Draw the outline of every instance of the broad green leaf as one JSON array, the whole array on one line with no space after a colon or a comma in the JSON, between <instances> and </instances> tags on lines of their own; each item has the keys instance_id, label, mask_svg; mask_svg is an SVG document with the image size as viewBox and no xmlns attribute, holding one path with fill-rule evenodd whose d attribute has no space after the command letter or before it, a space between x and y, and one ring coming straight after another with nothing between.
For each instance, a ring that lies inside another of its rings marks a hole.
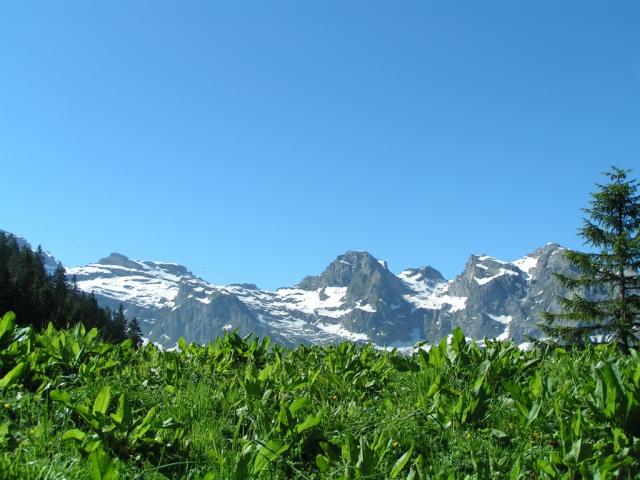
<instances>
[{"instance_id":1,"label":"broad green leaf","mask_svg":"<svg viewBox=\"0 0 640 480\"><path fill-rule=\"evenodd\" d=\"M284 444L278 440L269 440L261 445L257 452L252 469L252 474L255 475L266 469L269 463L278 459L282 454L288 450L289 446L288 444Z\"/></svg>"},{"instance_id":2,"label":"broad green leaf","mask_svg":"<svg viewBox=\"0 0 640 480\"><path fill-rule=\"evenodd\" d=\"M262 382L263 382L269 378L274 370L276 365L274 364L268 364L260 371L258 375L258 379Z\"/></svg>"},{"instance_id":3,"label":"broad green leaf","mask_svg":"<svg viewBox=\"0 0 640 480\"><path fill-rule=\"evenodd\" d=\"M19 363L12 369L6 374L4 376L0 381L0 388L6 388L11 385L17 382L21 378L23 371L25 367L25 362Z\"/></svg>"},{"instance_id":4,"label":"broad green leaf","mask_svg":"<svg viewBox=\"0 0 640 480\"><path fill-rule=\"evenodd\" d=\"M91 470L91 480L118 480L120 476L116 466L102 449L96 449L91 452L89 459Z\"/></svg>"},{"instance_id":5,"label":"broad green leaf","mask_svg":"<svg viewBox=\"0 0 640 480\"><path fill-rule=\"evenodd\" d=\"M455 327L452 333L451 345L454 350L458 353L462 352L463 349L466 343L465 337L463 332L460 327Z\"/></svg>"},{"instance_id":6,"label":"broad green leaf","mask_svg":"<svg viewBox=\"0 0 640 480\"><path fill-rule=\"evenodd\" d=\"M98 332L97 328L94 327L86 333L85 338L85 340L86 342L90 342L96 338L98 334Z\"/></svg>"},{"instance_id":7,"label":"broad green leaf","mask_svg":"<svg viewBox=\"0 0 640 480\"><path fill-rule=\"evenodd\" d=\"M110 402L111 395L110 394L110 388L108 385L103 387L96 397L93 407L93 413L95 414L106 415Z\"/></svg>"},{"instance_id":8,"label":"broad green leaf","mask_svg":"<svg viewBox=\"0 0 640 480\"><path fill-rule=\"evenodd\" d=\"M83 448L86 453L91 453L93 452L102 450L103 446L101 441L99 440L91 440L93 441L88 441L84 446Z\"/></svg>"},{"instance_id":9,"label":"broad green leaf","mask_svg":"<svg viewBox=\"0 0 640 480\"><path fill-rule=\"evenodd\" d=\"M366 478L373 474L375 469L375 462L372 451L364 437L360 437L359 445L358 460L356 466L358 474L364 478Z\"/></svg>"},{"instance_id":10,"label":"broad green leaf","mask_svg":"<svg viewBox=\"0 0 640 480\"><path fill-rule=\"evenodd\" d=\"M539 372L537 370L535 374L535 375L531 381L530 384L530 390L534 397L539 398L542 394L543 390L543 386L542 379Z\"/></svg>"},{"instance_id":11,"label":"broad green leaf","mask_svg":"<svg viewBox=\"0 0 640 480\"><path fill-rule=\"evenodd\" d=\"M118 424L124 424L125 426L130 424L132 419L131 416L131 410L130 405L127 399L125 394L121 394L118 401L118 406L116 412L113 414L111 414L111 418Z\"/></svg>"},{"instance_id":12,"label":"broad green leaf","mask_svg":"<svg viewBox=\"0 0 640 480\"><path fill-rule=\"evenodd\" d=\"M604 411L605 415L610 418L616 416L618 408L618 402L624 395L624 390L621 385L618 376L612 367L608 362L599 362L596 368L599 375L603 380L606 387Z\"/></svg>"},{"instance_id":13,"label":"broad green leaf","mask_svg":"<svg viewBox=\"0 0 640 480\"><path fill-rule=\"evenodd\" d=\"M290 408L291 413L294 414L309 403L309 397L305 396L297 398L291 405Z\"/></svg>"},{"instance_id":14,"label":"broad green leaf","mask_svg":"<svg viewBox=\"0 0 640 480\"><path fill-rule=\"evenodd\" d=\"M14 328L15 324L16 316L12 311L5 313L0 321L0 340L6 340L4 339L9 336L7 334L11 332Z\"/></svg>"},{"instance_id":15,"label":"broad green leaf","mask_svg":"<svg viewBox=\"0 0 640 480\"><path fill-rule=\"evenodd\" d=\"M582 442L581 438L576 440L572 444L571 450L567 454L564 459L565 463L576 464L579 462L580 458Z\"/></svg>"},{"instance_id":16,"label":"broad green leaf","mask_svg":"<svg viewBox=\"0 0 640 480\"><path fill-rule=\"evenodd\" d=\"M512 468L510 472L509 479L512 480L519 480L520 476L521 469L520 464L520 458L517 458L515 463Z\"/></svg>"},{"instance_id":17,"label":"broad green leaf","mask_svg":"<svg viewBox=\"0 0 640 480\"><path fill-rule=\"evenodd\" d=\"M341 447L341 451L342 457L344 461L347 465L352 465L354 460L355 454L355 446L351 434L347 433L345 440Z\"/></svg>"},{"instance_id":18,"label":"broad green leaf","mask_svg":"<svg viewBox=\"0 0 640 480\"><path fill-rule=\"evenodd\" d=\"M74 428L65 432L62 436L62 440L70 440L83 441L86 436L86 435L83 431Z\"/></svg>"},{"instance_id":19,"label":"broad green leaf","mask_svg":"<svg viewBox=\"0 0 640 480\"><path fill-rule=\"evenodd\" d=\"M550 463L543 459L537 459L536 464L541 471L549 475L553 478L557 478L558 474L557 472Z\"/></svg>"},{"instance_id":20,"label":"broad green leaf","mask_svg":"<svg viewBox=\"0 0 640 480\"><path fill-rule=\"evenodd\" d=\"M507 438L508 436L504 431L497 429L491 428L489 430L494 437L500 439Z\"/></svg>"},{"instance_id":21,"label":"broad green leaf","mask_svg":"<svg viewBox=\"0 0 640 480\"><path fill-rule=\"evenodd\" d=\"M477 395L482 387L485 381L486 375L488 371L491 366L491 361L486 360L483 361L478 370L478 374L476 379L474 383L473 392Z\"/></svg>"},{"instance_id":22,"label":"broad green leaf","mask_svg":"<svg viewBox=\"0 0 640 480\"><path fill-rule=\"evenodd\" d=\"M429 357L429 364L436 368L438 370L442 370L444 366L444 357L443 352L447 347L446 338L443 338L441 342L438 346L434 346L430 349L428 353Z\"/></svg>"},{"instance_id":23,"label":"broad green leaf","mask_svg":"<svg viewBox=\"0 0 640 480\"><path fill-rule=\"evenodd\" d=\"M322 412L320 412L315 416L311 414L307 416L305 420L300 424L297 425L295 429L298 434L306 430L314 427L321 423L322 416Z\"/></svg>"},{"instance_id":24,"label":"broad green leaf","mask_svg":"<svg viewBox=\"0 0 640 480\"><path fill-rule=\"evenodd\" d=\"M390 478L394 479L398 477L406 465L409 461L413 452L414 447L412 446L409 450L404 453L396 462L393 467L390 473Z\"/></svg>"},{"instance_id":25,"label":"broad green leaf","mask_svg":"<svg viewBox=\"0 0 640 480\"><path fill-rule=\"evenodd\" d=\"M118 361L114 360L109 360L99 367L101 371L103 371L111 369L116 367L121 364Z\"/></svg>"},{"instance_id":26,"label":"broad green leaf","mask_svg":"<svg viewBox=\"0 0 640 480\"><path fill-rule=\"evenodd\" d=\"M70 339L70 347L73 354L75 360L79 360L80 356L81 356L82 350L79 344L78 343L75 339Z\"/></svg>"},{"instance_id":27,"label":"broad green leaf","mask_svg":"<svg viewBox=\"0 0 640 480\"><path fill-rule=\"evenodd\" d=\"M150 425L154 418L155 418L156 412L156 408L155 406L150 409L145 417L141 423L140 426L145 426Z\"/></svg>"},{"instance_id":28,"label":"broad green leaf","mask_svg":"<svg viewBox=\"0 0 640 480\"><path fill-rule=\"evenodd\" d=\"M330 461L328 457L324 455L320 454L319 453L316 457L316 464L319 470L324 473L328 471L330 467Z\"/></svg>"},{"instance_id":29,"label":"broad green leaf","mask_svg":"<svg viewBox=\"0 0 640 480\"><path fill-rule=\"evenodd\" d=\"M528 414L527 421L527 425L529 425L534 422L540 412L541 404L537 403L534 403L531 409Z\"/></svg>"},{"instance_id":30,"label":"broad green leaf","mask_svg":"<svg viewBox=\"0 0 640 480\"><path fill-rule=\"evenodd\" d=\"M0 424L0 445L4 443L6 438L9 434L10 424L7 422Z\"/></svg>"},{"instance_id":31,"label":"broad green leaf","mask_svg":"<svg viewBox=\"0 0 640 480\"><path fill-rule=\"evenodd\" d=\"M434 395L440 390L442 382L442 378L441 375L438 375L430 386L429 389L426 394L427 398L431 398Z\"/></svg>"},{"instance_id":32,"label":"broad green leaf","mask_svg":"<svg viewBox=\"0 0 640 480\"><path fill-rule=\"evenodd\" d=\"M240 456L236 465L235 471L233 476L233 480L244 480L249 478L249 472L248 467L249 469L250 456L248 453L243 451Z\"/></svg>"}]
</instances>

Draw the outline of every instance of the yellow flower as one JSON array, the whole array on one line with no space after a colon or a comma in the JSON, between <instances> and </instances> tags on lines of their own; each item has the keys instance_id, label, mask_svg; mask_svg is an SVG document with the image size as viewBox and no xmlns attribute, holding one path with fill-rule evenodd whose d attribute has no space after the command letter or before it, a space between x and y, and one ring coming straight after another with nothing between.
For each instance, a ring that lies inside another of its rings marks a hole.
<instances>
[{"instance_id":1,"label":"yellow flower","mask_svg":"<svg viewBox=\"0 0 640 480\"><path fill-rule=\"evenodd\" d=\"M8 403L4 403L4 405L3 405L5 409L10 409L11 407L12 406Z\"/></svg>"},{"instance_id":2,"label":"yellow flower","mask_svg":"<svg viewBox=\"0 0 640 480\"><path fill-rule=\"evenodd\" d=\"M397 441L395 441L392 443L392 447L394 448L397 448L399 444Z\"/></svg>"}]
</instances>

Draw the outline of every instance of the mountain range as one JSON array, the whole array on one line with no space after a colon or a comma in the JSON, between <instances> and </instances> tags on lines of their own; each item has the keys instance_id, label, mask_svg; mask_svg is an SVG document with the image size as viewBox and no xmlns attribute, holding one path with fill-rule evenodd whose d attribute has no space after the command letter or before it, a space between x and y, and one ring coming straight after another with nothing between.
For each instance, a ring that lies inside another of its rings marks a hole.
<instances>
[{"instance_id":1,"label":"mountain range","mask_svg":"<svg viewBox=\"0 0 640 480\"><path fill-rule=\"evenodd\" d=\"M346 340L371 343L385 347L408 348L419 342L436 343L459 325L468 337L506 339L519 343L540 335L541 312L559 310L558 298L566 294L553 274L573 275L577 273L562 253L566 249L558 244L550 243L517 260L508 262L486 255L470 255L461 274L450 280L445 279L439 271L430 266L410 268L394 274L385 262L364 251L350 251L340 255L319 274L303 278L297 285L272 291L262 290L250 283L217 285L196 276L184 266L172 263L134 260L116 252L90 265L66 268L67 274L81 290L93 293L100 304L114 309L123 304L127 317L138 317L144 337L166 348L173 347L181 336L190 341L205 343L229 330L237 330L241 334L269 335L274 341L288 346L304 343L325 343ZM46 253L47 269L56 264L54 256Z\"/></svg>"}]
</instances>

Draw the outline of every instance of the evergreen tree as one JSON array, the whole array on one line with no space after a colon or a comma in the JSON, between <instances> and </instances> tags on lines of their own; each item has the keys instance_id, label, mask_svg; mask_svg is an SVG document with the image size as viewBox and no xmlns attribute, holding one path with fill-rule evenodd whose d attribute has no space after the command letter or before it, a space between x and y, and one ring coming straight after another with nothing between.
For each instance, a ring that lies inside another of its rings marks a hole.
<instances>
[{"instance_id":1,"label":"evergreen tree","mask_svg":"<svg viewBox=\"0 0 640 480\"><path fill-rule=\"evenodd\" d=\"M136 349L140 347L143 341L142 334L137 318L133 317L128 323L127 332L127 338L132 340L133 344Z\"/></svg>"},{"instance_id":2,"label":"evergreen tree","mask_svg":"<svg viewBox=\"0 0 640 480\"><path fill-rule=\"evenodd\" d=\"M55 326L59 328L68 328L70 327L67 309L67 304L66 300L69 293L68 292L67 280L64 267L59 262L51 278L51 280L53 291L53 301L54 317L52 320Z\"/></svg>"},{"instance_id":3,"label":"evergreen tree","mask_svg":"<svg viewBox=\"0 0 640 480\"><path fill-rule=\"evenodd\" d=\"M569 251L565 255L578 269L580 273L576 279L561 275L556 275L561 285L574 291L570 298L562 298L563 313L544 312L545 323L540 326L545 333L565 343L587 343L592 335L602 335L608 340L618 343L621 349L626 352L629 347L638 343L640 327L640 199L637 180L628 178L630 171L612 167L605 175L610 179L610 183L597 186L598 190L591 195L591 208L584 209L588 216L579 231L586 244L596 249L598 253L588 253ZM604 291L606 295L588 295L595 291Z\"/></svg>"},{"instance_id":4,"label":"evergreen tree","mask_svg":"<svg viewBox=\"0 0 640 480\"><path fill-rule=\"evenodd\" d=\"M111 336L112 340L117 342L125 340L127 337L127 322L124 313L123 305L120 303L118 310L114 312L111 324L112 332Z\"/></svg>"},{"instance_id":5,"label":"evergreen tree","mask_svg":"<svg viewBox=\"0 0 640 480\"><path fill-rule=\"evenodd\" d=\"M68 328L82 322L87 328L97 327L103 338L113 338L112 312L99 306L93 294L87 295L79 290L74 278L71 285L68 285L64 269L60 264L51 276L47 274L44 264L44 253L40 247L35 253L28 247L20 247L15 237L0 230L0 315L8 311L16 312L19 325L29 325L38 330L46 327L50 321L58 328ZM117 340L126 339L126 322L122 321L122 332Z\"/></svg>"}]
</instances>

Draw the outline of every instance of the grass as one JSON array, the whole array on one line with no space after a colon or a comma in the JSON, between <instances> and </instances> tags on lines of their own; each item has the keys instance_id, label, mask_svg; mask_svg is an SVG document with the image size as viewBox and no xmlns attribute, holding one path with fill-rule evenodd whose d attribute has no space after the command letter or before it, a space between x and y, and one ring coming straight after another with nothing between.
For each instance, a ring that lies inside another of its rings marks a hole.
<instances>
[{"instance_id":1,"label":"grass","mask_svg":"<svg viewBox=\"0 0 640 480\"><path fill-rule=\"evenodd\" d=\"M409 358L350 343L286 350L262 340L229 334L207 346L181 344L178 352L161 352L151 345L136 351L128 341L118 346L106 345L80 327L62 332L51 329L38 334L17 329L7 315L0 324L0 477L8 479L167 479L267 479L588 478L640 478L640 358L635 351L624 357L612 346L595 346L573 351L543 348L523 353L508 342L487 342L486 349L467 343L459 330L450 341ZM22 362L20 375L10 373Z\"/></svg>"}]
</instances>

